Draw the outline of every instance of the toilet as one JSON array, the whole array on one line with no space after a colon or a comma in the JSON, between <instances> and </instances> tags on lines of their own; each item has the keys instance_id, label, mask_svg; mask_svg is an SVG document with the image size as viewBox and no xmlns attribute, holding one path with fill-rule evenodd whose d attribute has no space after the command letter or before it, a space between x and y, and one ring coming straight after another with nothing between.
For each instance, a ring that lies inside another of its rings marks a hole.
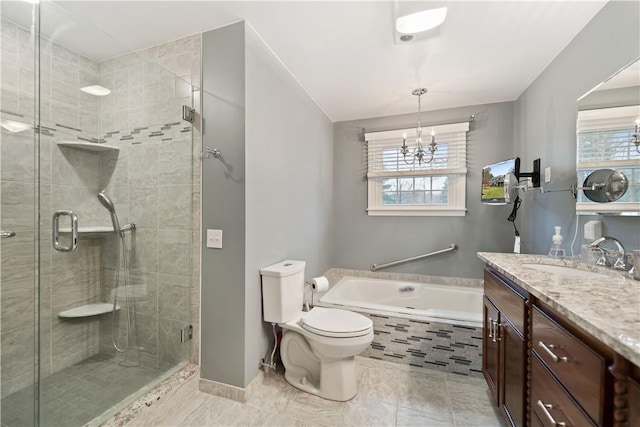
<instances>
[{"instance_id":1,"label":"toilet","mask_svg":"<svg viewBox=\"0 0 640 427\"><path fill-rule=\"evenodd\" d=\"M357 394L357 385L355 365L355 356L366 349L373 341L373 325L370 319L357 313L344 310L315 307L307 312L302 311L303 301L305 261L287 260L261 269L264 321L278 324L284 331L280 346L280 351L285 371L285 378L287 382L299 389L326 399L338 401L348 401Z\"/></svg>"}]
</instances>

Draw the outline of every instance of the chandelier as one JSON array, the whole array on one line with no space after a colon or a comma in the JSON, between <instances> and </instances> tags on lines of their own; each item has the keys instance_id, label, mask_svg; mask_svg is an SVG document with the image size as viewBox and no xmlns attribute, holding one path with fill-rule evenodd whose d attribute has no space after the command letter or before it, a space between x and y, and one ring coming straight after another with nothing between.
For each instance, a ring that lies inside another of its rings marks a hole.
<instances>
[{"instance_id":1,"label":"chandelier","mask_svg":"<svg viewBox=\"0 0 640 427\"><path fill-rule=\"evenodd\" d=\"M405 163L412 166L417 160L419 165L421 165L423 161L426 163L430 163L434 161L434 155L437 149L437 144L435 140L435 134L433 128L431 132L431 141L425 151L425 149L422 143L422 129L420 116L421 112L421 96L427 93L427 88L417 88L412 91L412 94L418 97L418 111L417 118L418 122L416 130L416 146L412 151L407 145L407 136L405 132L403 135L403 140L400 153L401 151ZM424 160L428 150L430 156L428 160ZM410 155L410 161L406 158Z\"/></svg>"},{"instance_id":2,"label":"chandelier","mask_svg":"<svg viewBox=\"0 0 640 427\"><path fill-rule=\"evenodd\" d=\"M640 115L635 121L635 132L632 136L631 142L636 145L636 151L640 152L640 131L639 133L640 125Z\"/></svg>"}]
</instances>

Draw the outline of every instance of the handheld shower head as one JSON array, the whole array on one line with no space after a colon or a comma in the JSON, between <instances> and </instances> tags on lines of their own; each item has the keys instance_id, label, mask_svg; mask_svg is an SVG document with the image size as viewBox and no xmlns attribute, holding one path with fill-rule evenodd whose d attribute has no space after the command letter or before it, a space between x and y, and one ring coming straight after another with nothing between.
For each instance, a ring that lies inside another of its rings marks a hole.
<instances>
[{"instance_id":1,"label":"handheld shower head","mask_svg":"<svg viewBox=\"0 0 640 427\"><path fill-rule=\"evenodd\" d=\"M102 190L104 191L99 192L97 196L102 205L110 212L114 212L115 208L113 203L109 196L104 192L107 190Z\"/></svg>"},{"instance_id":2,"label":"handheld shower head","mask_svg":"<svg viewBox=\"0 0 640 427\"><path fill-rule=\"evenodd\" d=\"M97 196L97 197L101 204L109 211L114 229L115 232L121 232L120 226L113 202L110 198L105 192L105 190L100 191Z\"/></svg>"}]
</instances>

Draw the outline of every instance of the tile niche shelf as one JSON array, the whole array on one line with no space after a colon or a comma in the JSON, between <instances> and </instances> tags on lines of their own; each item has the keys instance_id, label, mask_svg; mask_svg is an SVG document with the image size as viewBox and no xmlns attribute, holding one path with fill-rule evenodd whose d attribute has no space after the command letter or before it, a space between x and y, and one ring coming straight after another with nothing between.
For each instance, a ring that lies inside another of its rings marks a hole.
<instances>
[{"instance_id":1,"label":"tile niche shelf","mask_svg":"<svg viewBox=\"0 0 640 427\"><path fill-rule=\"evenodd\" d=\"M78 235L92 235L97 234L101 235L105 234L114 233L114 229L113 226L79 226L78 229ZM66 228L60 227L60 233L71 233L71 228Z\"/></svg>"},{"instance_id":2,"label":"tile niche shelf","mask_svg":"<svg viewBox=\"0 0 640 427\"><path fill-rule=\"evenodd\" d=\"M70 148L83 150L87 151L100 152L111 151L115 152L119 151L119 147L102 143L97 143L78 141L61 141L56 143L60 147L66 147Z\"/></svg>"},{"instance_id":3,"label":"tile niche shelf","mask_svg":"<svg viewBox=\"0 0 640 427\"><path fill-rule=\"evenodd\" d=\"M109 303L92 303L94 304L89 304L72 308L59 313L58 316L62 318L81 318L95 316L111 312L113 311L113 304ZM118 310L121 308L117 305L116 305L115 309Z\"/></svg>"}]
</instances>

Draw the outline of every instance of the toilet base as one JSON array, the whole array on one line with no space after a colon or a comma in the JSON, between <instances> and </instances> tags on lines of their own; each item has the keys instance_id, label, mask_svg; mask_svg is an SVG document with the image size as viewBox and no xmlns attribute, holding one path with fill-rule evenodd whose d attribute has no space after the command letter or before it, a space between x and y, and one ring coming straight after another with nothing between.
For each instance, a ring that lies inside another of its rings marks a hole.
<instances>
[{"instance_id":1,"label":"toilet base","mask_svg":"<svg viewBox=\"0 0 640 427\"><path fill-rule=\"evenodd\" d=\"M308 393L327 399L337 401L346 401L352 399L357 393L357 383L355 363L355 356L340 358L327 358L321 359L313 352L306 339L300 334L293 331L286 331L282 338L281 345L281 355L285 369L285 378L288 383L297 388Z\"/></svg>"}]
</instances>

